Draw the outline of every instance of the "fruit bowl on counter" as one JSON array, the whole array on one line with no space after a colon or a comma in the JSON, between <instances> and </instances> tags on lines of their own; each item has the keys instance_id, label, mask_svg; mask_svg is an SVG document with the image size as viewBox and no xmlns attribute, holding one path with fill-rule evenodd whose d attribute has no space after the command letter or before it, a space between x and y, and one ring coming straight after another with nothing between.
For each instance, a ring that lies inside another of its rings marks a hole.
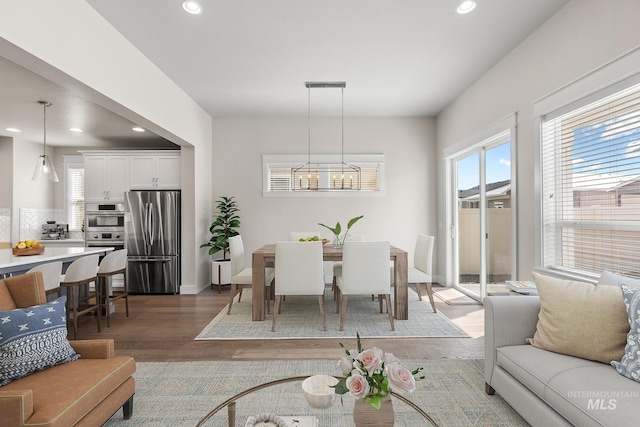
<instances>
[{"instance_id":1,"label":"fruit bowl on counter","mask_svg":"<svg viewBox=\"0 0 640 427\"><path fill-rule=\"evenodd\" d=\"M12 251L13 255L18 256L38 255L43 253L45 248L39 241L31 240L25 240L17 243L13 246Z\"/></svg>"}]
</instances>

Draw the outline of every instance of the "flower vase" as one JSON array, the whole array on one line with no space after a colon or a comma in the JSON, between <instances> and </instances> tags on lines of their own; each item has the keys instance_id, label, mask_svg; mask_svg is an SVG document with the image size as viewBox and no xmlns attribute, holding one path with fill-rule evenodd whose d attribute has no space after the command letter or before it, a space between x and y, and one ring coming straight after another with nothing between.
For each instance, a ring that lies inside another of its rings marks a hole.
<instances>
[{"instance_id":1,"label":"flower vase","mask_svg":"<svg viewBox=\"0 0 640 427\"><path fill-rule=\"evenodd\" d=\"M339 236L335 236L334 239L333 244L333 248L338 249L342 249L343 245L343 240L342 242Z\"/></svg>"},{"instance_id":2,"label":"flower vase","mask_svg":"<svg viewBox=\"0 0 640 427\"><path fill-rule=\"evenodd\" d=\"M355 426L358 427L394 427L394 411L392 402L389 395L382 400L380 409L376 409L367 402L360 399L355 401L353 414Z\"/></svg>"}]
</instances>

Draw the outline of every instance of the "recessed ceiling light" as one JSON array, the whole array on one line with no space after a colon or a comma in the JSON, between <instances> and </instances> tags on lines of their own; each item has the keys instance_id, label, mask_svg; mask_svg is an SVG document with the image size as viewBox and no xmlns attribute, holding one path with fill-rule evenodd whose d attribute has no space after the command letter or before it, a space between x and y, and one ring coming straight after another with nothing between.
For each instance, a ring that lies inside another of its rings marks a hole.
<instances>
[{"instance_id":1,"label":"recessed ceiling light","mask_svg":"<svg viewBox=\"0 0 640 427\"><path fill-rule=\"evenodd\" d=\"M476 1L472 0L464 0L458 5L457 10L458 14L465 14L470 12L475 9L476 5L477 5Z\"/></svg>"},{"instance_id":2,"label":"recessed ceiling light","mask_svg":"<svg viewBox=\"0 0 640 427\"><path fill-rule=\"evenodd\" d=\"M71 127L70 129L69 127L69 131L80 133L84 132L83 131L83 129L75 127Z\"/></svg>"},{"instance_id":3,"label":"recessed ceiling light","mask_svg":"<svg viewBox=\"0 0 640 427\"><path fill-rule=\"evenodd\" d=\"M134 131L137 132L145 132L145 129L141 127L135 127L131 129Z\"/></svg>"},{"instance_id":4,"label":"recessed ceiling light","mask_svg":"<svg viewBox=\"0 0 640 427\"><path fill-rule=\"evenodd\" d=\"M196 1L184 1L182 4L183 9L188 13L197 15L202 13L202 6Z\"/></svg>"},{"instance_id":5,"label":"recessed ceiling light","mask_svg":"<svg viewBox=\"0 0 640 427\"><path fill-rule=\"evenodd\" d=\"M18 133L22 131L21 130L16 128L10 127L9 127L5 129L8 131L13 132L14 132Z\"/></svg>"}]
</instances>

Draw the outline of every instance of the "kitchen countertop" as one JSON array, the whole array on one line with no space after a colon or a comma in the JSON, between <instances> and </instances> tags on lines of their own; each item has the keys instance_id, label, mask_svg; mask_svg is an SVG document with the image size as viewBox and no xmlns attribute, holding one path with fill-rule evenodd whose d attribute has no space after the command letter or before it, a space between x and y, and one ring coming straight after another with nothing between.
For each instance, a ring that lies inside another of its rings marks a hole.
<instances>
[{"instance_id":1,"label":"kitchen countertop","mask_svg":"<svg viewBox=\"0 0 640 427\"><path fill-rule=\"evenodd\" d=\"M39 242L46 247L46 245L53 244L53 245L66 243L69 244L77 244L81 246L85 246L85 242L84 239L40 239Z\"/></svg>"},{"instance_id":2,"label":"kitchen countertop","mask_svg":"<svg viewBox=\"0 0 640 427\"><path fill-rule=\"evenodd\" d=\"M13 273L22 273L37 265L53 261L61 261L64 263L68 263L83 256L93 254L104 255L114 250L114 247L47 247L44 242L45 250L43 254L26 256L16 256L12 254L12 249L0 249L0 274Z\"/></svg>"}]
</instances>

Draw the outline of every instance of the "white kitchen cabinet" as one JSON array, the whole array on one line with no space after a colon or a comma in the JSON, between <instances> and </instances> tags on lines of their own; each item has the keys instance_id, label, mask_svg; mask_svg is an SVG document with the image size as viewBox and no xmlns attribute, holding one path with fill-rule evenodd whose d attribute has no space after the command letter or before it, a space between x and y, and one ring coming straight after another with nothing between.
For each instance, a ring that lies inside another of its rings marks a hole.
<instances>
[{"instance_id":1,"label":"white kitchen cabinet","mask_svg":"<svg viewBox=\"0 0 640 427\"><path fill-rule=\"evenodd\" d=\"M103 201L107 200L116 202L124 200L124 193L129 190L129 157L121 155L89 154L84 154L85 192L85 201Z\"/></svg>"},{"instance_id":2,"label":"white kitchen cabinet","mask_svg":"<svg viewBox=\"0 0 640 427\"><path fill-rule=\"evenodd\" d=\"M171 153L150 153L148 154L138 154L130 157L130 189L135 190L143 190L147 189L156 190L180 189L180 165L181 159L179 154Z\"/></svg>"}]
</instances>

